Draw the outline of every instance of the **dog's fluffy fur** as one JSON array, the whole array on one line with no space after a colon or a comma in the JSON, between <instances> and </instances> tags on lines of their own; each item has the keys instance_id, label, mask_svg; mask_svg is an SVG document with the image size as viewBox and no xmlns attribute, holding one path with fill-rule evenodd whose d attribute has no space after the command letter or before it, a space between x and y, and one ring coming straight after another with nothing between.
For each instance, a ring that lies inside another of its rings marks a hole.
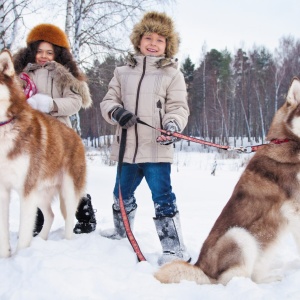
<instances>
[{"instance_id":1,"label":"dog's fluffy fur","mask_svg":"<svg viewBox=\"0 0 300 300\"><path fill-rule=\"evenodd\" d=\"M71 129L52 117L33 109L28 105L19 81L15 74L11 56L8 51L3 51L0 55L0 257L10 257L9 232L9 206L11 189L17 191L20 197L20 216L19 237L17 249L21 249L30 246L38 206L44 212L45 222L40 237L47 239L54 217L51 207L51 200L59 194L61 211L65 219L65 238L70 239L73 233L74 217L79 200L85 192L86 176L85 150L80 137Z\"/></svg>"},{"instance_id":2,"label":"dog's fluffy fur","mask_svg":"<svg viewBox=\"0 0 300 300\"><path fill-rule=\"evenodd\" d=\"M161 267L154 276L163 283L177 283L183 280L191 280L199 284L214 283L226 284L235 276L249 277L256 282L266 282L280 279L267 273L267 267L271 259L270 255L282 235L287 231L292 232L300 251L300 103L300 82L298 78L294 78L289 89L285 104L281 107L275 115L267 137L270 143L259 148L245 169L234 189L233 194L217 219L202 247L197 262L193 265L180 261L172 262Z\"/></svg>"}]
</instances>

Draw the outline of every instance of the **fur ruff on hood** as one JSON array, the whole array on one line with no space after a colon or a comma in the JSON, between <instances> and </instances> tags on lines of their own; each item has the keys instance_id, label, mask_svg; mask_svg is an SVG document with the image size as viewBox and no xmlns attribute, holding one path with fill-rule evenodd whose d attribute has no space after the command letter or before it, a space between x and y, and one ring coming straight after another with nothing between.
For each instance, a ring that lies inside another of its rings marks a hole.
<instances>
[{"instance_id":1,"label":"fur ruff on hood","mask_svg":"<svg viewBox=\"0 0 300 300\"><path fill-rule=\"evenodd\" d=\"M162 57L162 58L157 60L156 64L157 68L163 68L169 66L171 66L176 69L178 68L178 59L176 58L168 58ZM127 65L133 68L137 65L137 61L135 58L135 56L140 56L135 54L129 53L127 57L125 59Z\"/></svg>"},{"instance_id":2,"label":"fur ruff on hood","mask_svg":"<svg viewBox=\"0 0 300 300\"><path fill-rule=\"evenodd\" d=\"M51 61L46 63L43 67L48 70L53 72L50 73L56 85L59 86L62 90L66 87L70 87L82 97L82 107L86 109L92 105L92 101L88 85L85 81L81 81L77 79L63 66L55 61ZM27 74L29 71L33 71L37 69L42 68L39 64L32 64L30 62L24 70Z\"/></svg>"},{"instance_id":3,"label":"fur ruff on hood","mask_svg":"<svg viewBox=\"0 0 300 300\"><path fill-rule=\"evenodd\" d=\"M146 33L157 33L157 34L165 37L167 41L166 50L165 54L167 58L172 58L177 54L179 46L180 41L179 34L175 31L175 27L172 19L164 13L156 12L152 11L145 14L140 22L135 25L131 34L130 38L136 52L139 52L139 48L141 37Z\"/></svg>"}]
</instances>

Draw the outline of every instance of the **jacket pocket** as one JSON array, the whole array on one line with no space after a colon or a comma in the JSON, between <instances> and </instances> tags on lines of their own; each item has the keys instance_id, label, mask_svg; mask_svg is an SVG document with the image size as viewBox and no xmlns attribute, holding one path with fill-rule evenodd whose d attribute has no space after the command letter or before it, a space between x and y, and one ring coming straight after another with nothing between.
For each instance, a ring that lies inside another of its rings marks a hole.
<instances>
[{"instance_id":1,"label":"jacket pocket","mask_svg":"<svg viewBox=\"0 0 300 300\"><path fill-rule=\"evenodd\" d=\"M158 107L159 116L159 120L160 128L163 128L162 123L163 114L162 109L162 104L160 100L158 100L156 104L157 109Z\"/></svg>"}]
</instances>

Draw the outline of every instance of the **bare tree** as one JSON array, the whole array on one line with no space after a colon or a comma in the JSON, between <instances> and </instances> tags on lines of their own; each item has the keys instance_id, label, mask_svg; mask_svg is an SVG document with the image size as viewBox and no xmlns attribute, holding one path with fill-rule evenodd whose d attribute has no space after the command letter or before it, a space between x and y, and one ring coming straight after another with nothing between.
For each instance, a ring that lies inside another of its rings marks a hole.
<instances>
[{"instance_id":1,"label":"bare tree","mask_svg":"<svg viewBox=\"0 0 300 300\"><path fill-rule=\"evenodd\" d=\"M4 21L5 17L4 6L4 0L0 0L0 50L1 50L5 48L5 32Z\"/></svg>"},{"instance_id":2,"label":"bare tree","mask_svg":"<svg viewBox=\"0 0 300 300\"><path fill-rule=\"evenodd\" d=\"M73 11L73 7L72 0L67 0L66 17L65 27L65 31L68 37L72 36L72 27L73 19L72 21Z\"/></svg>"},{"instance_id":3,"label":"bare tree","mask_svg":"<svg viewBox=\"0 0 300 300\"><path fill-rule=\"evenodd\" d=\"M92 0L67 0L66 15L66 26L65 30L67 33L71 42L73 54L79 64L92 64L95 58L101 59L104 55L123 52L129 50L128 36L129 27L143 11L150 8L169 4L176 1L164 0L125 0L121 1L105 0L100 1Z\"/></svg>"},{"instance_id":4,"label":"bare tree","mask_svg":"<svg viewBox=\"0 0 300 300\"><path fill-rule=\"evenodd\" d=\"M295 39L290 36L282 37L279 42L279 46L275 50L275 58L276 63L274 72L275 96L275 100L274 111L277 111L280 103L281 94L286 92L286 86L288 86L292 77L295 76L299 76L300 71L300 62L299 58L300 52L300 41Z\"/></svg>"},{"instance_id":5,"label":"bare tree","mask_svg":"<svg viewBox=\"0 0 300 300\"><path fill-rule=\"evenodd\" d=\"M277 65L275 68L274 81L275 91L274 114L278 109L279 95L279 91L281 87L283 79L285 75L285 67L280 65Z\"/></svg>"},{"instance_id":6,"label":"bare tree","mask_svg":"<svg viewBox=\"0 0 300 300\"><path fill-rule=\"evenodd\" d=\"M204 58L203 63L203 83L202 81L203 87L203 116L204 122L203 129L204 127L203 135L204 137L208 137L209 136L208 127L207 113L206 102L206 58L205 58L207 53L206 44L204 44L202 48L202 53Z\"/></svg>"},{"instance_id":7,"label":"bare tree","mask_svg":"<svg viewBox=\"0 0 300 300\"><path fill-rule=\"evenodd\" d=\"M74 0L74 13L75 17L74 22L74 29L75 27L74 37L73 48L72 46L74 56L77 61L79 61L80 53L80 49L82 40L83 32L83 25L84 19L85 21L87 17L86 14L87 12L85 0Z\"/></svg>"},{"instance_id":8,"label":"bare tree","mask_svg":"<svg viewBox=\"0 0 300 300\"><path fill-rule=\"evenodd\" d=\"M260 98L260 95L258 87L254 83L254 90L256 94L257 100L258 105L259 117L261 124L261 135L263 140L266 135L265 128L265 120L264 122L265 117L263 113L263 104Z\"/></svg>"},{"instance_id":9,"label":"bare tree","mask_svg":"<svg viewBox=\"0 0 300 300\"><path fill-rule=\"evenodd\" d=\"M16 38L19 27L18 25L19 21L23 18L25 9L28 9L28 12L33 10L31 8L29 9L32 0L0 0L0 46L2 50L4 48L11 49L15 47Z\"/></svg>"}]
</instances>

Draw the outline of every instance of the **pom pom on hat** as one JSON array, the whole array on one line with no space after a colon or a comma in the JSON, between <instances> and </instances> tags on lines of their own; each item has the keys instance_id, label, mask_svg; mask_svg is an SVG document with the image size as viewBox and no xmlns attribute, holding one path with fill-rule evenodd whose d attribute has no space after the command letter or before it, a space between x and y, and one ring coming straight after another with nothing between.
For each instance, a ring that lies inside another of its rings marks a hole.
<instances>
[{"instance_id":1,"label":"pom pom on hat","mask_svg":"<svg viewBox=\"0 0 300 300\"><path fill-rule=\"evenodd\" d=\"M41 24L36 26L28 33L27 40L26 39L27 45L33 42L39 41L39 40L51 43L52 44L65 48L70 49L70 45L67 36L63 30L56 26L51 24Z\"/></svg>"}]
</instances>

